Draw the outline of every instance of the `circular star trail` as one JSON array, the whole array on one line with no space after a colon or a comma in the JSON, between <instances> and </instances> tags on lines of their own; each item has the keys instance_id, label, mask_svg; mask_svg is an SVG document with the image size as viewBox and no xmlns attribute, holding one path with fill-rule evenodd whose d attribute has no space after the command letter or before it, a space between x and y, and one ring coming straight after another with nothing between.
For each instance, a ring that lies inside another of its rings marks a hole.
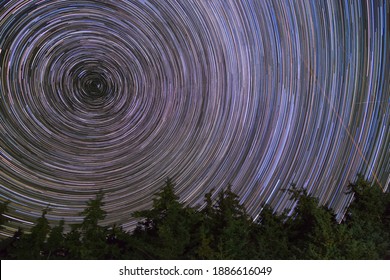
<instances>
[{"instance_id":1,"label":"circular star trail","mask_svg":"<svg viewBox=\"0 0 390 280\"><path fill-rule=\"evenodd\" d=\"M252 216L256 216L264 203L270 203L278 212L292 205L288 193L281 191L292 183L307 190L340 213L348 202L344 187L360 172L386 189L390 180L390 97L389 4L384 1L177 1L132 1L116 0L46 1L13 0L0 2L0 193L2 201L10 200L10 215L14 221L31 224L49 204L51 210L47 216L52 221L64 218L67 223L80 222L78 214L100 189L105 192L106 224L118 223L130 228L132 224L131 213L151 206L152 198L167 177L173 177L180 200L191 205L201 204L205 193L214 188L216 193L230 183Z\"/></svg>"}]
</instances>

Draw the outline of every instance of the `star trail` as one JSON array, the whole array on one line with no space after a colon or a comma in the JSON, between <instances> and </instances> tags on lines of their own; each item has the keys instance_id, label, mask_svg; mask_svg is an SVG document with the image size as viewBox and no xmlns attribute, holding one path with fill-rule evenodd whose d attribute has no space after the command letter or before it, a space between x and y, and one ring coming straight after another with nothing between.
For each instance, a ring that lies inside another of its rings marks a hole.
<instances>
[{"instance_id":1,"label":"star trail","mask_svg":"<svg viewBox=\"0 0 390 280\"><path fill-rule=\"evenodd\" d=\"M121 224L126 228L132 228L131 213L151 206L153 196L168 177L174 178L181 201L193 205L201 205L205 194L214 188L216 193L230 184L252 216L256 216L264 203L270 203L277 212L292 206L288 193L282 190L293 183L319 198L321 203L330 205L340 216L351 197L345 194L347 184L360 172L386 190L390 181L390 84L389 3L385 1L283 1L232 0L140 1L111 0L51 1L11 0L0 2L0 199L11 201L9 215L15 221L30 225L49 204L50 211L46 217L53 222L64 218L67 223L80 222L78 214L99 190L104 190L108 224Z\"/></svg>"}]
</instances>

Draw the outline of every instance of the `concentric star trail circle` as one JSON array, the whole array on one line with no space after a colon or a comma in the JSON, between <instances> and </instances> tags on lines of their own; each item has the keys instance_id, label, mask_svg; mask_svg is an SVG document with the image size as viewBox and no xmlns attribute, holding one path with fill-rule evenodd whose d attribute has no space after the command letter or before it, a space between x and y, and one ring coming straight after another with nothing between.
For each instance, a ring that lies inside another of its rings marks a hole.
<instances>
[{"instance_id":1,"label":"concentric star trail circle","mask_svg":"<svg viewBox=\"0 0 390 280\"><path fill-rule=\"evenodd\" d=\"M304 188L340 213L348 202L344 187L360 172L387 189L390 179L390 98L389 5L384 1L245 1L120 1L45 1L0 1L0 175L1 201L10 200L10 217L28 224L36 220L42 209L50 205L49 220L63 219L69 223L81 221L78 214L99 190L104 190L108 224L116 223L132 227L131 212L150 207L153 195L161 187L166 177L174 177L181 200L191 205L202 203L204 194L214 188L216 192L230 184L254 217L265 203L270 203L278 212L292 205L284 189L292 182Z\"/></svg>"}]
</instances>

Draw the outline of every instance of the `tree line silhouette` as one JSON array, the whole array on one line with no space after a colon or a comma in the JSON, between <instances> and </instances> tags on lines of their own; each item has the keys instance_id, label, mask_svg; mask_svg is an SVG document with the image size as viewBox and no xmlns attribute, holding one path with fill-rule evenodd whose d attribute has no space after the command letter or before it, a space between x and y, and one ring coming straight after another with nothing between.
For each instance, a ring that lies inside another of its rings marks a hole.
<instances>
[{"instance_id":1,"label":"tree line silhouette","mask_svg":"<svg viewBox=\"0 0 390 280\"><path fill-rule=\"evenodd\" d=\"M390 194L382 191L380 187L365 180L361 175L355 182L349 185L349 191L354 194L354 198L341 222L337 222L333 211L325 206L320 206L318 199L309 195L303 190L293 187L289 191L296 204L292 215L276 214L270 206L265 205L255 221L247 213L245 207L239 203L238 196L228 187L217 194L216 199L212 199L212 193L205 194L205 206L202 210L180 203L174 191L174 185L171 179L167 179L164 186L156 195L151 209L135 212L133 216L140 220L135 229L129 233L121 227L114 225L109 227L100 225L106 215L103 206L104 192L99 192L94 199L88 201L85 209L80 215L84 217L82 223L71 225L70 230L65 231L64 221L60 221L58 225L51 227L46 217L48 209L44 209L29 233L20 229L11 237L2 240L0 244L0 259L71 259L75 260L92 259L252 259L390 259ZM7 212L7 203L2 203L0 207L1 215L0 226L6 224L8 220L3 214Z\"/></svg>"}]
</instances>

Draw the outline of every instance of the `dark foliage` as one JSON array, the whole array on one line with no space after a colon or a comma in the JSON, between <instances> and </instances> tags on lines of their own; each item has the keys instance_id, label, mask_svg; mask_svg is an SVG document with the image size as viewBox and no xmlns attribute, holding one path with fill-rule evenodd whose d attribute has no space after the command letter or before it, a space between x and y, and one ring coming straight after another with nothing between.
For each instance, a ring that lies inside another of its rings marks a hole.
<instances>
[{"instance_id":1,"label":"dark foliage","mask_svg":"<svg viewBox=\"0 0 390 280\"><path fill-rule=\"evenodd\" d=\"M320 205L318 200L294 186L290 189L291 199L295 201L295 207L292 215L276 214L270 206L265 205L254 222L230 186L216 194L208 193L205 197L205 207L201 209L189 207L180 202L175 192L172 180L168 179L160 192L156 194L151 209L135 212L133 216L139 219L137 227L130 233L117 226L105 227L100 225L106 215L104 209L104 194L100 191L93 200L88 201L85 210L79 214L84 218L82 223L73 225L69 231L65 233L64 220L51 228L46 216L49 209L44 210L28 234L20 229L11 237L0 241L0 259L390 259L390 194L382 191L379 186L369 183L359 175L357 181L348 187L354 199L347 210L344 221L337 222L334 213L327 207ZM8 202L0 204L1 218L1 227L9 221L4 215L7 211Z\"/></svg>"}]
</instances>

